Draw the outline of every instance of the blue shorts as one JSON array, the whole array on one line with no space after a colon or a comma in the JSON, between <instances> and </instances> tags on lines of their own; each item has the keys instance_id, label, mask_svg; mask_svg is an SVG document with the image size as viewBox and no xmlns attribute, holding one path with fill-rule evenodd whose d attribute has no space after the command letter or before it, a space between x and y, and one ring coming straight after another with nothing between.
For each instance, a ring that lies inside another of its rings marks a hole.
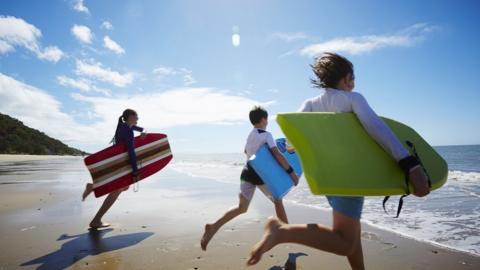
<instances>
[{"instance_id":1,"label":"blue shorts","mask_svg":"<svg viewBox=\"0 0 480 270\"><path fill-rule=\"evenodd\" d=\"M354 219L360 219L361 217L363 206L364 201L364 197L339 196L326 196L328 201L330 205L334 210Z\"/></svg>"}]
</instances>

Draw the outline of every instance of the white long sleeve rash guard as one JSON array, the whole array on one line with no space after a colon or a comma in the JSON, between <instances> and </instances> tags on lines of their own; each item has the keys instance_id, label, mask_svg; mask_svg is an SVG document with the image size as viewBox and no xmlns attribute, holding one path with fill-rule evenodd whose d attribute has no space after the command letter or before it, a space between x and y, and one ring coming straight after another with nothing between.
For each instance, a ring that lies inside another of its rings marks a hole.
<instances>
[{"instance_id":1,"label":"white long sleeve rash guard","mask_svg":"<svg viewBox=\"0 0 480 270\"><path fill-rule=\"evenodd\" d=\"M349 92L330 88L326 88L323 94L305 101L299 110L301 112L334 112L341 113L354 112L369 135L388 153L397 161L409 156L409 153L391 130L373 110L369 105L364 97L360 93L354 92Z\"/></svg>"}]
</instances>

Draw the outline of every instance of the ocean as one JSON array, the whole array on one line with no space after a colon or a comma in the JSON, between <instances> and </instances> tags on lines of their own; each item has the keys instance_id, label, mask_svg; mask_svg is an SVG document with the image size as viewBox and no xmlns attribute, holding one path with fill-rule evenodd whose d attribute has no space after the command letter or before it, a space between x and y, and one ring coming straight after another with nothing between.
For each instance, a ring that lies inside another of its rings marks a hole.
<instances>
[{"instance_id":1,"label":"ocean","mask_svg":"<svg viewBox=\"0 0 480 270\"><path fill-rule=\"evenodd\" d=\"M438 245L475 254L480 255L480 145L473 145L469 146L440 146L435 148L449 164L449 173L447 183L441 188L434 191L425 198L419 198L409 195L405 200L403 209L399 218L393 218L398 202L397 197L391 198L388 205L389 215L385 214L382 208L382 197L366 197L362 220L371 225L422 241L426 241ZM177 154L170 168L177 171L200 179L206 178L235 185L239 185L239 177L241 169L245 161L245 155L238 153L230 154ZM312 195L304 179L302 179L299 185L290 192L284 199L297 204L323 209L330 209L325 197Z\"/></svg>"}]
</instances>

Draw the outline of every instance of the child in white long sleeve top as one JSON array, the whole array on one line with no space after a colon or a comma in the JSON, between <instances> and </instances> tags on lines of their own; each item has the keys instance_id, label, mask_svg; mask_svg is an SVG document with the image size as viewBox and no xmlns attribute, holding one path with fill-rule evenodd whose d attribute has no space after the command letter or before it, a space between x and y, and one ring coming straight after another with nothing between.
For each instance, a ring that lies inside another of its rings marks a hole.
<instances>
[{"instance_id":1,"label":"child in white long sleeve top","mask_svg":"<svg viewBox=\"0 0 480 270\"><path fill-rule=\"evenodd\" d=\"M326 53L315 60L312 69L316 76L311 82L317 87L325 89L324 93L319 96L306 100L300 108L302 112L354 112L365 129L385 151L389 153L409 175L409 179L414 187L414 196L426 196L429 192L428 181L417 159L410 155L390 129L375 113L361 94L352 92L355 85L354 80L353 64L345 58L337 54L331 53ZM333 224L332 229L320 224L286 224L272 217L267 222L263 239L255 246L247 263L250 265L255 264L261 259L262 254L281 243L294 243L301 244L347 257L352 269L364 269L363 253L361 243L361 230L360 221L364 197L326 196L333 209Z\"/></svg>"}]
</instances>

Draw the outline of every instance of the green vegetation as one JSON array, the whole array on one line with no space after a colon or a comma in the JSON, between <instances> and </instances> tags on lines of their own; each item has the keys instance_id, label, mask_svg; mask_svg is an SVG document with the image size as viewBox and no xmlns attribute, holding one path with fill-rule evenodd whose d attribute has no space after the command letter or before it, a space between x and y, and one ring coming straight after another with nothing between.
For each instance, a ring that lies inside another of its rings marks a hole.
<instances>
[{"instance_id":1,"label":"green vegetation","mask_svg":"<svg viewBox=\"0 0 480 270\"><path fill-rule=\"evenodd\" d=\"M23 154L46 155L86 155L87 153L77 149L70 147L58 140L54 139L39 131L26 126L20 121L7 115L0 113L0 154Z\"/></svg>"}]
</instances>

